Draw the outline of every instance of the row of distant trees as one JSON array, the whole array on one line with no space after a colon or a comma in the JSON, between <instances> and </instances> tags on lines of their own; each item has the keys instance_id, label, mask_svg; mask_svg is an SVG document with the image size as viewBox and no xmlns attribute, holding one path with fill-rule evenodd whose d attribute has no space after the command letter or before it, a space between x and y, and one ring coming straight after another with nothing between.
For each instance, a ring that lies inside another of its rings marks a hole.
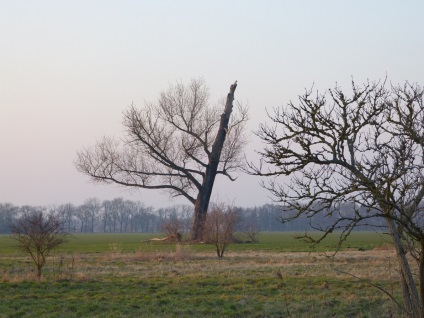
<instances>
[{"instance_id":1,"label":"row of distant trees","mask_svg":"<svg viewBox=\"0 0 424 318\"><path fill-rule=\"evenodd\" d=\"M39 212L56 215L63 223L65 231L72 233L91 233L95 232L110 233L135 233L139 232L148 233L166 232L166 226L178 226L178 231L188 233L191 226L193 211L192 207L188 205L176 205L164 208L154 208L138 201L125 200L121 198L101 201L95 198L90 198L80 205L75 205L70 203L54 206L18 206L8 203L0 203L0 233L10 233L10 224L19 217ZM284 216L279 206L272 204L265 205L248 208L242 207L234 207L233 211L237 216L239 228L244 231L262 232L267 231L309 231L318 224L324 227L327 223L329 224L334 220L323 215L317 215L312 219L305 217L296 219L288 223L279 222ZM376 218L373 222L368 220L368 226L358 226L357 229L362 230L370 229L369 225L380 226L381 222ZM352 207L346 205L343 210L346 215L355 211Z\"/></svg>"}]
</instances>

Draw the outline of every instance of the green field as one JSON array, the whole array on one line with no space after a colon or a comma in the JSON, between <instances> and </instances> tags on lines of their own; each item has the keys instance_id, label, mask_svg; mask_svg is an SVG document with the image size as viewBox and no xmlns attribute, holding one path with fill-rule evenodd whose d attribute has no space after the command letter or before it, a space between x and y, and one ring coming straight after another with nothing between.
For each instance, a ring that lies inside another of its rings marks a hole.
<instances>
[{"instance_id":1,"label":"green field","mask_svg":"<svg viewBox=\"0 0 424 318\"><path fill-rule=\"evenodd\" d=\"M60 248L60 252L73 253L101 253L110 251L112 243L118 243L122 248L122 252L134 252L141 248L149 248L154 251L170 251L176 247L168 243L144 243L142 242L154 237L161 237L161 234L143 234L113 233L108 234L100 233L92 234L77 234L72 236L69 241ZM252 251L289 252L330 251L334 251L337 247L339 237L336 233L331 235L316 247L301 240L295 239L295 236L304 233L282 232L267 232L259 235L259 243L251 244L234 244L229 246L229 252L234 251ZM369 250L383 244L387 237L381 234L373 232L353 232L346 243L342 244L342 249L350 248L357 249ZM0 255L9 254L18 252L16 243L7 235L0 235ZM191 245L192 249L196 251L213 251L213 246L203 244ZM319 234L311 234L318 239Z\"/></svg>"},{"instance_id":2,"label":"green field","mask_svg":"<svg viewBox=\"0 0 424 318\"><path fill-rule=\"evenodd\" d=\"M394 254L381 235L369 232L359 232L353 234L335 258L328 258L322 251L332 252L337 247L337 235L330 237L319 246L317 251L312 251L309 245L294 238L294 233L264 233L259 236L259 244L230 244L224 259L218 259L212 246L203 244L148 243L142 242L155 235L137 234L98 234L76 235L48 260L41 283L36 281L30 259L17 250L15 242L6 236L0 236L0 317L390 317L402 317L397 308L382 292L369 285L367 281L377 284L399 296ZM351 273L362 279L356 279L339 271Z\"/></svg>"}]
</instances>

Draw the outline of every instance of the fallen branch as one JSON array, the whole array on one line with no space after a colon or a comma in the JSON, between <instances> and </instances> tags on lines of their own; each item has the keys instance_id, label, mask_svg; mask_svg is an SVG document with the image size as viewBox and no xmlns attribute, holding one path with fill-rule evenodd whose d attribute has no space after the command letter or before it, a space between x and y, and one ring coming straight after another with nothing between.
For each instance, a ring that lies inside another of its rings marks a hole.
<instances>
[{"instance_id":1,"label":"fallen branch","mask_svg":"<svg viewBox=\"0 0 424 318\"><path fill-rule=\"evenodd\" d=\"M153 238L146 240L140 242L144 243L162 241L173 241L177 239L177 236L176 235L172 235L164 238Z\"/></svg>"}]
</instances>

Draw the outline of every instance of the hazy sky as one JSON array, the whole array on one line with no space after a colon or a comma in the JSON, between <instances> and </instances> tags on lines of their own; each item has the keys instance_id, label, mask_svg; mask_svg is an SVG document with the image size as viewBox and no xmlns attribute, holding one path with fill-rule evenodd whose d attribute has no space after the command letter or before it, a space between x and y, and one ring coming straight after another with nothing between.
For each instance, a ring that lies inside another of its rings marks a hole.
<instances>
[{"instance_id":1,"label":"hazy sky","mask_svg":"<svg viewBox=\"0 0 424 318\"><path fill-rule=\"evenodd\" d=\"M183 0L161 1L85 1L0 0L0 202L10 202L17 205L46 205L70 202L79 204L89 197L97 197L102 200L121 196L158 207L172 204L166 194L144 190L129 192L119 187L94 185L83 175L77 172L73 164L78 150L91 145L104 135L119 137L122 133L122 111L133 102L139 106L154 99L175 80L186 82L195 77L204 77L210 88L213 102L226 95L232 82L238 80L236 99L249 105L251 119L248 126L251 131L257 130L259 123L266 121L266 109L285 104L315 83L317 90L333 87L336 81L347 88L352 76L358 82L386 77L394 83L402 83L406 80L424 85L424 1L359 0L263 1L187 1ZM258 185L258 179L240 174L236 183L220 179L215 186L214 198L244 206L253 206L269 202L268 194ZM262 145L254 141L246 152L252 158L253 148L260 149Z\"/></svg>"}]
</instances>

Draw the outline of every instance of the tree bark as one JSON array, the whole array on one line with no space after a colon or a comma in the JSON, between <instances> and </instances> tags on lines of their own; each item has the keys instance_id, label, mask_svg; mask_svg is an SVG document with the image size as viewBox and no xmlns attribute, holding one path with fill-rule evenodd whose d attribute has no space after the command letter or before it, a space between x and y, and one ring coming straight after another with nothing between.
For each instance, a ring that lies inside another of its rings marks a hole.
<instances>
[{"instance_id":1,"label":"tree bark","mask_svg":"<svg viewBox=\"0 0 424 318\"><path fill-rule=\"evenodd\" d=\"M406 257L406 252L395 224L392 219L387 219L387 222L390 234L392 236L394 243L401 274L401 283L403 291L403 297L404 305L409 312L408 316L412 318L423 318L424 316L423 309L420 301L420 297L414 281L409 263Z\"/></svg>"},{"instance_id":2,"label":"tree bark","mask_svg":"<svg viewBox=\"0 0 424 318\"><path fill-rule=\"evenodd\" d=\"M421 315L424 316L424 258L423 254L424 248L424 243L422 240L421 243L421 247L420 245L421 251L419 261L419 274L418 279L419 291L421 310Z\"/></svg>"},{"instance_id":3,"label":"tree bark","mask_svg":"<svg viewBox=\"0 0 424 318\"><path fill-rule=\"evenodd\" d=\"M233 107L234 93L237 86L237 81L230 86L230 91L227 96L225 108L220 120L220 125L209 157L209 161L202 184L195 202L194 211L194 215L190 237L191 240L201 240L202 238L208 208L220 160L222 150L228 131L228 126Z\"/></svg>"}]
</instances>

